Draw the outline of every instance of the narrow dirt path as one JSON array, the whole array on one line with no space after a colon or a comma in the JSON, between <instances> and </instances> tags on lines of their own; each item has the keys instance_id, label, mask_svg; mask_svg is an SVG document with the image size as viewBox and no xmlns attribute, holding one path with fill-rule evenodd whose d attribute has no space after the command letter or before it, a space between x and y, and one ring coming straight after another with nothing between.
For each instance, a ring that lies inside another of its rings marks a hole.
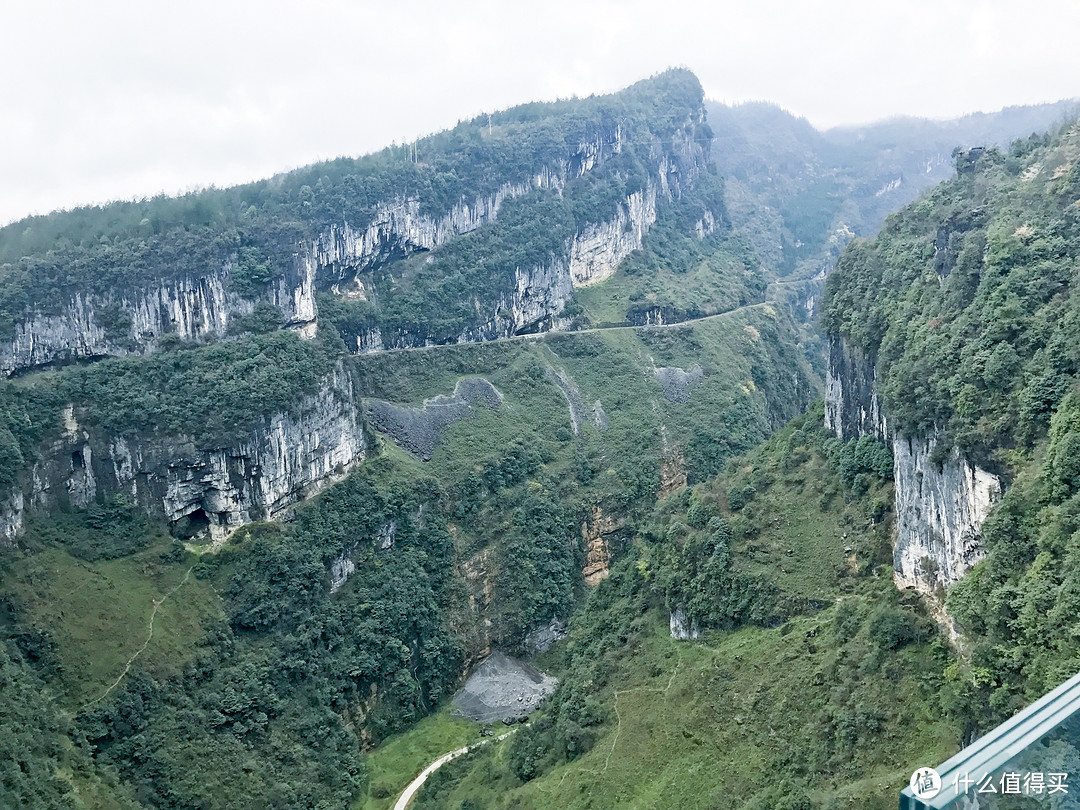
<instances>
[{"instance_id":1,"label":"narrow dirt path","mask_svg":"<svg viewBox=\"0 0 1080 810\"><path fill-rule=\"evenodd\" d=\"M411 802L415 795L431 774L450 761L492 742L499 742L516 733L521 727L517 727L492 739L484 739L469 746L463 747L443 755L427 766L403 791L394 805L393 810L405 810Z\"/></svg>"},{"instance_id":2,"label":"narrow dirt path","mask_svg":"<svg viewBox=\"0 0 1080 810\"><path fill-rule=\"evenodd\" d=\"M735 315L749 310L762 308L775 302L766 300L709 315L668 323L652 325L614 325L562 331L549 331L504 337L485 341L480 341L463 344L455 343L435 344L423 346L400 347L371 351L358 356L378 356L390 354L412 352L423 352L469 345L482 345L531 340L541 340L551 337L572 336L614 331L641 330L662 330L693 326L703 322Z\"/></svg>"},{"instance_id":3,"label":"narrow dirt path","mask_svg":"<svg viewBox=\"0 0 1080 810\"><path fill-rule=\"evenodd\" d=\"M194 568L190 567L179 584L162 597L154 600L153 607L148 624L148 635L142 645L128 660L121 673L111 685L98 697L85 704L82 708L84 710L100 702L117 687L128 673L136 660L146 649L153 637L155 620L159 608L187 582Z\"/></svg>"}]
</instances>

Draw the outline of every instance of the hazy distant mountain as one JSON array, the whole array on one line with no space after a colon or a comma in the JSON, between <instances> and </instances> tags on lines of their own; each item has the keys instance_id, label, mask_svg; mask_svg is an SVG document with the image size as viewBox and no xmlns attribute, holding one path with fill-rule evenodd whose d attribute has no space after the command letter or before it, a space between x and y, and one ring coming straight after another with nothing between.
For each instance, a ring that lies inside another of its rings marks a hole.
<instances>
[{"instance_id":1,"label":"hazy distant mountain","mask_svg":"<svg viewBox=\"0 0 1080 810\"><path fill-rule=\"evenodd\" d=\"M750 103L732 106L708 101L708 118L716 136L712 155L727 183L728 205L735 225L749 232L764 260L782 274L812 275L831 265L852 235L873 235L885 217L953 173L952 149L983 145L1006 147L1013 139L1052 129L1080 113L1080 100L1072 99L1048 104L1012 107L993 113L977 113L946 121L901 117L856 127L840 127L821 132L805 120L769 103Z\"/></svg>"}]
</instances>

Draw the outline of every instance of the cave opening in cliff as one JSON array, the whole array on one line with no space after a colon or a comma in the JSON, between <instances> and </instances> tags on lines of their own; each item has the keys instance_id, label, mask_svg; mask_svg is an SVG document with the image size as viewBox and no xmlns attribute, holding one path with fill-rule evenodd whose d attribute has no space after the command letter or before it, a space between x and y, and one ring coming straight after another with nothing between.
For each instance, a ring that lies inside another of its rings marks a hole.
<instances>
[{"instance_id":1,"label":"cave opening in cliff","mask_svg":"<svg viewBox=\"0 0 1080 810\"><path fill-rule=\"evenodd\" d=\"M172 523L170 530L175 537L182 540L190 540L200 535L208 533L211 521L206 512L202 508L198 508L192 512L181 517Z\"/></svg>"}]
</instances>

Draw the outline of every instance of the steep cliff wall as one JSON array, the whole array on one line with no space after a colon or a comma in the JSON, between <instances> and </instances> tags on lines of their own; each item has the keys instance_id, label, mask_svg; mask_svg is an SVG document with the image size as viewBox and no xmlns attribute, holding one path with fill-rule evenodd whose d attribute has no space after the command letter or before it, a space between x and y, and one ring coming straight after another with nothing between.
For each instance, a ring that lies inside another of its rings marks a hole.
<instances>
[{"instance_id":1,"label":"steep cliff wall","mask_svg":"<svg viewBox=\"0 0 1080 810\"><path fill-rule=\"evenodd\" d=\"M896 508L897 537L894 553L895 579L900 586L931 592L938 586L947 587L962 577L984 555L979 528L1002 493L1001 481L996 476L970 463L956 449L941 466L931 460L936 444L935 439L913 439L897 436L893 442Z\"/></svg>"},{"instance_id":2,"label":"steep cliff wall","mask_svg":"<svg viewBox=\"0 0 1080 810\"><path fill-rule=\"evenodd\" d=\"M530 178L504 184L492 195L476 198L470 202L460 201L442 216L435 217L423 213L420 199L400 197L379 205L365 228L355 229L348 223L338 226L332 226L304 251L302 262L312 273L318 272L321 283L331 284L335 292L347 290L347 283L377 264L421 250L432 250L458 236L472 231L495 220L504 202L537 189L562 190L571 167L567 161L553 167L545 167ZM581 169L582 173L596 165L591 163Z\"/></svg>"},{"instance_id":3,"label":"steep cliff wall","mask_svg":"<svg viewBox=\"0 0 1080 810\"><path fill-rule=\"evenodd\" d=\"M15 537L22 531L24 515L24 500L21 490L15 489L0 501L0 548L10 545L14 542Z\"/></svg>"},{"instance_id":4,"label":"steep cliff wall","mask_svg":"<svg viewBox=\"0 0 1080 810\"><path fill-rule=\"evenodd\" d=\"M825 426L841 439L856 438L863 435L871 435L884 441L889 441L889 430L876 389L876 374L875 363L860 350L837 338L831 338L829 344L827 367L825 404Z\"/></svg>"},{"instance_id":5,"label":"steep cliff wall","mask_svg":"<svg viewBox=\"0 0 1080 810\"><path fill-rule=\"evenodd\" d=\"M983 556L980 527L1003 492L1003 484L997 476L974 465L955 449L941 465L932 460L937 442L936 437L907 437L891 430L875 389L875 364L861 352L835 337L830 342L826 384L825 424L839 437L847 440L868 434L892 444L894 463L896 534L894 542L894 577L898 587L913 587L933 597L959 579Z\"/></svg>"},{"instance_id":6,"label":"steep cliff wall","mask_svg":"<svg viewBox=\"0 0 1080 810\"><path fill-rule=\"evenodd\" d=\"M232 319L252 313L258 299L245 298L230 290L231 265L226 264L199 276L186 276L153 284L141 289L119 290L104 296L75 293L59 312L32 311L16 325L10 343L0 343L0 374L7 376L26 369L105 356L119 356L147 351L161 335L174 334L187 341L225 334ZM317 316L314 294L314 274L310 265L298 263L262 293L261 298L276 307L287 325L310 330Z\"/></svg>"},{"instance_id":7,"label":"steep cliff wall","mask_svg":"<svg viewBox=\"0 0 1080 810\"><path fill-rule=\"evenodd\" d=\"M183 533L209 532L215 540L248 521L270 518L326 483L342 477L353 464L364 458L367 446L352 376L340 365L316 393L306 398L294 413L277 413L252 426L247 439L227 447L203 447L184 437L148 437L135 440L100 435L95 429L79 425L77 407L67 412L65 437L55 442L34 468L30 505L43 508L58 503L81 507L103 494L124 493L150 513L162 516Z\"/></svg>"},{"instance_id":8,"label":"steep cliff wall","mask_svg":"<svg viewBox=\"0 0 1080 810\"><path fill-rule=\"evenodd\" d=\"M642 246L662 204L677 200L693 188L707 165L708 153L688 129L678 131L665 151L658 143L648 153L652 170L643 186L620 200L610 218L581 224L545 264L513 268L513 290L485 302L480 295L474 301L478 316L485 319L460 331L450 342L464 343L498 339L522 333L566 329L572 320L562 315L576 288L598 284L611 277L621 262ZM321 238L307 261L316 267L321 280L330 277L332 290L347 297L368 299L367 287L360 277L376 265L417 251L434 249L456 236L495 221L503 201L541 189L555 189L561 194L569 181L597 168L624 148L618 128L579 145L570 160L543 170L527 181L503 185L495 195L456 206L440 219L422 215L418 201L401 199L379 210L365 232L333 228ZM435 341L422 330L390 332L374 326L355 336L355 348L360 353L445 343L445 336ZM698 227L701 237L715 228L716 217L707 211Z\"/></svg>"},{"instance_id":9,"label":"steep cliff wall","mask_svg":"<svg viewBox=\"0 0 1080 810\"><path fill-rule=\"evenodd\" d=\"M644 237L657 217L657 189L655 183L649 182L645 189L631 194L619 207L615 216L607 222L587 225L573 238L569 250L569 269L572 282L575 287L587 286L602 282L612 275L621 261L643 245Z\"/></svg>"}]
</instances>

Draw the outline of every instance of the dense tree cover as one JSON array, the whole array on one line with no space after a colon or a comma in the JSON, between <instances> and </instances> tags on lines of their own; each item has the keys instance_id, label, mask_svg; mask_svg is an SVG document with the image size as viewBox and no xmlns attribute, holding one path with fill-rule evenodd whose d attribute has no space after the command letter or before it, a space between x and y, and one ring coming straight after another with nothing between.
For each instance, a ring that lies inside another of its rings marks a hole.
<instances>
[{"instance_id":1,"label":"dense tree cover","mask_svg":"<svg viewBox=\"0 0 1080 810\"><path fill-rule=\"evenodd\" d=\"M91 759L89 747L77 737L72 740L70 722L51 699L39 675L27 664L18 644L28 646L28 639L10 639L4 632L0 638L0 691L3 695L3 711L0 715L0 806L14 808L39 808L45 810L133 810L138 806L110 769L95 766ZM0 610L8 608L7 604L0 603Z\"/></svg>"},{"instance_id":2,"label":"dense tree cover","mask_svg":"<svg viewBox=\"0 0 1080 810\"><path fill-rule=\"evenodd\" d=\"M268 525L246 528L242 544L197 565L194 574L214 583L223 596L226 621L205 642L194 663L178 677L166 678L133 671L114 695L78 716L79 728L92 745L98 763L118 771L145 806L344 808L363 786L365 777L359 754L363 740L378 739L423 715L448 692L460 672L462 649L445 627L453 548L439 508L441 491L431 480L408 481L376 463L325 494L287 527ZM330 594L327 570L330 560L350 552L358 567L340 592ZM393 546L383 549L378 536L392 530Z\"/></svg>"},{"instance_id":3,"label":"dense tree cover","mask_svg":"<svg viewBox=\"0 0 1080 810\"><path fill-rule=\"evenodd\" d=\"M1080 656L1073 628L1080 582L1077 564L1077 503L1080 420L1076 386L1080 363L1080 310L1076 293L1080 247L1080 164L1075 124L1051 136L1034 136L1014 143L1008 152L958 153L958 176L889 221L875 242L854 242L828 281L827 328L874 356L890 421L900 432L941 436L945 453L955 444L971 456L1004 472L1008 490L981 529L988 556L948 592L946 606L962 632L966 657L948 668L953 697L947 708L964 721L969 736L1000 722L1077 671ZM863 460L876 465L877 451Z\"/></svg>"},{"instance_id":4,"label":"dense tree cover","mask_svg":"<svg viewBox=\"0 0 1080 810\"><path fill-rule=\"evenodd\" d=\"M783 275L813 276L824 268L830 268L851 237L874 235L885 217L951 175L950 152L956 146L998 145L1005 148L1015 138L1043 131L1077 114L1077 103L1066 101L965 116L948 122L898 117L863 126L816 130L810 123L768 103L753 102L729 106L713 102L707 104L709 120L715 134L712 155L728 182L730 211L735 225L749 235L767 266Z\"/></svg>"},{"instance_id":5,"label":"dense tree cover","mask_svg":"<svg viewBox=\"0 0 1080 810\"><path fill-rule=\"evenodd\" d=\"M32 217L0 229L0 332L7 332L29 307L53 312L78 291L115 295L162 279L205 274L230 265L234 291L251 297L294 264L298 243L310 242L333 225L365 229L380 205L416 199L423 214L439 218L457 204L489 197L506 183L527 184L543 170L567 174L567 186L559 196L535 192L514 206L507 205L507 223L440 256L441 267L394 270L395 277L418 272L418 277L401 290L403 300L387 313L387 324L396 328L416 323L415 298L424 302L430 312L446 304L460 308L479 293L491 303L513 282L515 268L546 264L553 252L560 252L574 227L610 218L618 201L643 186L656 150L677 150L676 131L684 127L686 137L708 138L708 128L698 121L703 92L695 76L686 70L670 70L613 95L525 105L463 122L450 130L356 159L340 158L254 183L226 189L209 189L177 198L162 197ZM398 285L379 272L380 299L394 300ZM604 169L585 172L587 143L597 150ZM380 261L403 258L399 252ZM433 335L445 332L433 323ZM461 295L466 278L468 295Z\"/></svg>"},{"instance_id":6,"label":"dense tree cover","mask_svg":"<svg viewBox=\"0 0 1080 810\"><path fill-rule=\"evenodd\" d=\"M199 347L179 343L148 356L110 359L82 368L70 369L55 377L55 395L76 404L90 422L114 435L189 435L208 446L246 436L261 417L297 408L304 396L313 393L332 370L344 347L331 329L324 329L315 340L304 340L290 330L248 336Z\"/></svg>"},{"instance_id":7,"label":"dense tree cover","mask_svg":"<svg viewBox=\"0 0 1080 810\"><path fill-rule=\"evenodd\" d=\"M592 590L572 620L570 637L552 660L562 680L552 700L506 743L506 752L480 752L445 766L429 780L416 800L419 808L591 806L608 801L680 793L679 806L713 807L719 799L760 810L800 808L891 807L895 802L894 779L878 776L870 786L864 776L908 767L896 758L924 750L931 736L951 737L959 687L944 675L952 656L914 595L895 591L882 564L890 559L888 515L892 482L874 472L850 473L855 455L875 469L884 446L830 441L819 404L763 444L731 462L722 475L663 500L604 582ZM673 644L666 638L668 609L692 604L707 631L702 642ZM864 473L874 478L866 491L855 480ZM741 505L728 504L730 490L743 496ZM898 687L907 700L895 700Z\"/></svg>"},{"instance_id":8,"label":"dense tree cover","mask_svg":"<svg viewBox=\"0 0 1080 810\"><path fill-rule=\"evenodd\" d=\"M1080 659L1080 641L1074 631L1080 604L1080 427L1080 399L1074 391L1064 398L1052 419L1045 453L1026 467L982 528L988 556L949 592L947 605L971 645L971 670L958 669L952 674L967 684L972 719L982 728L1006 717L1076 673Z\"/></svg>"},{"instance_id":9,"label":"dense tree cover","mask_svg":"<svg viewBox=\"0 0 1080 810\"><path fill-rule=\"evenodd\" d=\"M16 484L19 475L32 463L39 445L50 433L58 429L58 409L63 396L49 386L18 387L0 380L0 500L4 499L11 487Z\"/></svg>"},{"instance_id":10,"label":"dense tree cover","mask_svg":"<svg viewBox=\"0 0 1080 810\"><path fill-rule=\"evenodd\" d=\"M610 718L599 697L618 675L621 659L641 643L649 623L645 614L660 605L665 611L684 610L689 624L730 631L747 625L774 626L796 615L821 609L822 601L808 599L782 577L752 569L745 564L748 549L776 517L767 510L752 512L746 505L757 497L757 488L783 490L805 474L811 456L819 460L813 472L823 484L833 484L856 509L880 516L892 469L884 470L878 456L885 446L852 440L846 443L830 438L821 423L820 403L766 444L729 464L727 475L714 477L699 487L685 489L658 504L634 546L613 570L611 578L596 589L574 619L574 633L565 651L567 674L552 703L538 721L513 739L509 766L521 780L528 781L555 764L575 758L590 748ZM846 643L866 622L868 636L887 649L895 649L913 640L929 638L929 626L885 605L872 617L863 610L841 641ZM880 544L864 548L863 574L870 574L883 557ZM854 484L857 474L872 477L864 486ZM830 499L819 504L821 509L837 513ZM726 481L730 484L726 507L721 496ZM857 455L865 466L852 461Z\"/></svg>"},{"instance_id":11,"label":"dense tree cover","mask_svg":"<svg viewBox=\"0 0 1080 810\"><path fill-rule=\"evenodd\" d=\"M1015 144L1007 155L991 149L964 164L958 176L900 214L889 219L876 241L853 243L827 281L826 328L875 357L885 404L898 431L919 434L944 432L943 448L954 444L983 459L997 447L1028 446L1046 431L1050 416L1080 369L1080 356L1075 339L1080 323L1074 287L1078 283L1076 258L1080 251L1080 215L1074 202L1080 194L1080 163L1076 162L1074 126L1051 138L1035 137Z\"/></svg>"}]
</instances>

